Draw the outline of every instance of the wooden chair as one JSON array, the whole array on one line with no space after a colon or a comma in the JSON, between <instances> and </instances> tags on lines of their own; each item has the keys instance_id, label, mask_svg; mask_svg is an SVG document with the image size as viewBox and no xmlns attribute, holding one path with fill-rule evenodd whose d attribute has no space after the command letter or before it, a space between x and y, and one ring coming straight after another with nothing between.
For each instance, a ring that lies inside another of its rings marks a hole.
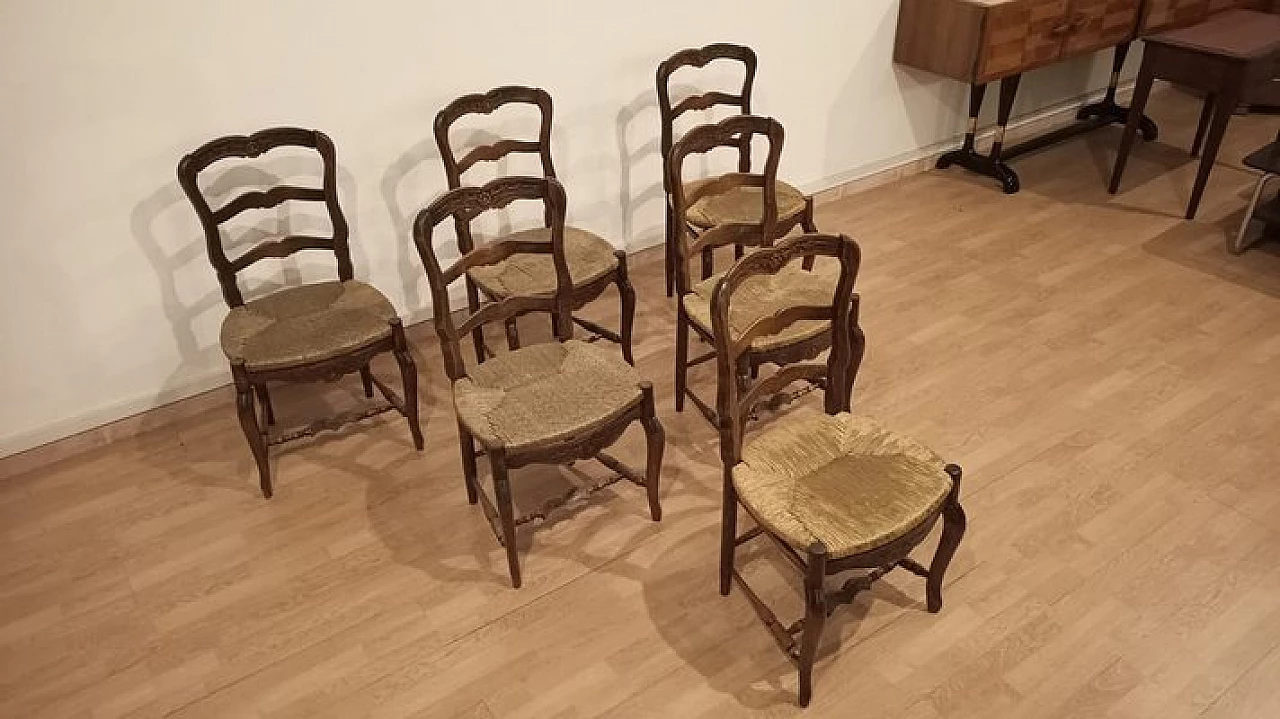
<instances>
[{"instance_id":1,"label":"wooden chair","mask_svg":"<svg viewBox=\"0 0 1280 719\"><path fill-rule=\"evenodd\" d=\"M554 178L504 177L478 188L465 187L449 191L418 214L413 227L413 237L430 281L434 319L452 389L458 421L465 486L472 505L482 500L485 513L507 554L512 584L518 589L521 579L515 540L516 526L532 518L515 518L508 471L533 463L555 464L593 457L622 477L646 487L652 520L660 521L659 474L664 445L664 431L655 414L652 384L639 378L633 367L612 353L588 343L570 339L573 327L569 308L575 293L565 253L565 192ZM502 263L518 253L537 253L549 257L556 283L549 293L506 296L471 313L459 324L450 312L448 286L477 269ZM519 234L467 250L449 268L442 268L432 239L435 228L450 217L464 227L484 212L505 207L517 199L543 200L549 228L546 241ZM462 356L461 338L491 322L501 322L529 312L550 312L557 341L527 346L484 359L468 371ZM634 420L642 423L647 439L647 462L644 476L604 452ZM476 459L486 454L491 464L495 499L493 503L478 487Z\"/></svg>"},{"instance_id":2,"label":"wooden chair","mask_svg":"<svg viewBox=\"0 0 1280 719\"><path fill-rule=\"evenodd\" d=\"M940 611L942 579L964 533L965 517L959 502L960 467L945 463L921 444L888 430L874 420L850 414L851 391L866 345L857 320L858 298L852 291L861 253L849 237L807 234L781 240L777 245L745 256L717 282L713 298L724 497L721 548L720 593L727 596L735 579L779 645L799 668L799 704L806 707L812 695L812 672L824 622L838 604L848 603L877 579L898 566L927 578L927 606L930 613ZM734 320L733 306L750 282L779 273L802 257L837 257L841 279L824 301L793 305L742 326ZM761 535L771 538L804 577L805 618L784 627L734 568L735 548ZM737 364L758 338L780 332L787 326L818 320L834 327L828 360L789 365L744 391L740 386ZM744 444L745 425L757 406L793 382L825 380L825 413L797 409L775 420ZM942 538L928 570L907 555L926 538L940 516L943 522ZM853 569L871 570L850 579L835 591L826 589L826 577ZM741 504L756 526L738 535L737 508Z\"/></svg>"},{"instance_id":3,"label":"wooden chair","mask_svg":"<svg viewBox=\"0 0 1280 719\"><path fill-rule=\"evenodd\" d=\"M337 200L335 151L332 141L320 131L284 127L263 130L247 136L226 136L207 143L181 159L177 169L178 180L198 215L205 234L208 253L230 311L221 328L221 346L231 365L240 422L257 465L263 497L273 496L267 448L394 408L407 418L416 449L424 449L418 414L417 376L400 318L386 297L370 285L354 279L349 247L349 227ZM217 161L234 158L255 158L280 146L314 149L324 162L321 188L279 185L265 191L248 191L214 210L199 185L199 174ZM327 420L271 438L266 428L276 423L268 389L268 382L328 380L359 371L367 398L372 396L375 385L390 405ZM265 239L232 260L226 254L220 225L248 210L274 208L287 201L322 202L327 209L333 236L292 235ZM329 250L336 256L338 280L288 287L246 302L237 283L237 273L263 259L287 257L303 250ZM370 359L383 352L393 353L402 374L404 400L370 372ZM255 392L263 414L260 422L254 403Z\"/></svg>"},{"instance_id":4,"label":"wooden chair","mask_svg":"<svg viewBox=\"0 0 1280 719\"><path fill-rule=\"evenodd\" d=\"M497 161L513 153L533 153L540 157L544 177L556 178L550 150L553 110L551 96L543 89L506 85L482 94L472 94L456 99L436 115L434 131L450 190L462 187L462 174L482 161ZM571 309L576 310L600 296L610 284L616 284L620 297L620 333L584 319L573 316L574 322L593 334L620 344L624 359L633 364L632 341L635 301L635 292L628 278L626 253L595 234L578 228L565 226L565 249L572 280ZM555 287L555 274L549 257L544 254L519 254L493 266L476 268L465 278L469 307L473 313L479 305L481 291L488 299L495 300L517 296L552 292ZM540 132L537 140L501 139L491 144L474 147L459 159L450 140L450 128L462 117L473 114L488 115L509 104L525 104L537 107L540 112ZM525 230L506 239L547 241L550 232L548 219L547 227ZM458 222L457 233L460 250L465 253L475 246L470 228ZM519 337L513 321L506 325L509 349L519 348ZM482 334L472 335L478 359L486 351Z\"/></svg>"},{"instance_id":5,"label":"wooden chair","mask_svg":"<svg viewBox=\"0 0 1280 719\"><path fill-rule=\"evenodd\" d=\"M706 343L713 343L712 292L719 278L707 276L706 254L720 246L767 246L780 236L776 173L784 139L783 127L773 119L739 114L717 124L694 128L675 144L668 159L667 175L674 209L680 217L709 198L754 194L762 209L757 216L740 215L695 234L686 222L675 224L676 284L678 291L675 381L676 411L683 411L686 395L713 425L719 424L710 405L688 389L688 368L715 358L714 351L689 360L688 341L690 326ZM828 297L838 280L836 263L824 263L816 269L808 259L800 266L750 284L732 318L735 329L742 330L761 317L768 316L790 304ZM754 375L764 363L782 364L813 358L830 344L830 324L806 321L773 335L759 337L742 357L741 373ZM723 147L749 143L755 135L767 138L768 155L761 174L731 173L702 182L687 183L682 179L685 159ZM704 280L692 282L690 264L694 257L703 257Z\"/></svg>"},{"instance_id":6,"label":"wooden chair","mask_svg":"<svg viewBox=\"0 0 1280 719\"><path fill-rule=\"evenodd\" d=\"M661 118L661 152L664 163L668 160L676 140L674 126L678 117L687 112L705 110L718 106L736 107L742 115L751 115L751 98L757 66L757 55L749 47L717 42L704 47L681 50L659 64L656 76L657 93ZM664 190L667 198L665 259L667 296L671 297L676 286L676 217L683 217L687 227L696 232L724 223L759 222L761 210L758 193L744 188L729 188L723 193L704 196L681 213L675 210L669 178L664 174ZM743 85L737 94L711 91L686 97L673 105L671 98L671 77L682 68L704 68L716 59L740 63L744 71ZM780 236L799 223L806 232L816 232L812 199L785 182L778 182L775 191L779 210L777 230ZM751 172L751 143L746 137L734 146L738 151L738 172ZM688 194L707 179L693 180L684 190ZM704 262L704 278L710 274L711 259L709 253ZM736 248L735 256L741 256L742 248Z\"/></svg>"}]
</instances>

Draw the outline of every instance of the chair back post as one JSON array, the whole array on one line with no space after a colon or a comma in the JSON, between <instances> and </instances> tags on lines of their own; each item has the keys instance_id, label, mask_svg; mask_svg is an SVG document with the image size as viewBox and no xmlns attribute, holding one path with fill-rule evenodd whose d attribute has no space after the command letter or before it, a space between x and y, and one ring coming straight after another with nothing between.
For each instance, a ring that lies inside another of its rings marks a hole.
<instances>
[{"instance_id":1,"label":"chair back post","mask_svg":"<svg viewBox=\"0 0 1280 719\"><path fill-rule=\"evenodd\" d=\"M487 92L469 94L456 99L436 114L433 127L435 139L442 159L449 188L456 189L462 186L462 177L465 172L481 162L499 161L512 154L538 154L544 177L557 178L550 150L553 110L552 98L544 89L531 87L510 85L495 88ZM504 138L474 147L459 158L450 139L450 131L457 121L468 115L491 115L499 109L509 105L531 105L539 110L539 132L537 141ZM474 245L470 229L460 224L456 227L461 251L469 251ZM545 217L546 227L551 227L551 217Z\"/></svg>"},{"instance_id":2,"label":"chair back post","mask_svg":"<svg viewBox=\"0 0 1280 719\"><path fill-rule=\"evenodd\" d=\"M531 312L547 312L553 315L557 341L567 341L572 331L570 312L572 285L564 249L565 191L555 178L512 176L496 179L481 187L460 187L448 191L417 214L413 226L413 239L428 276L433 306L433 322L444 354L446 373L452 382L466 376L467 372L459 340L476 328ZM553 295L515 296L502 299L478 309L461 322L456 322L451 310L448 287L475 267L496 264L518 253L551 254L556 274L556 289ZM481 214L506 207L515 200L542 200L550 223L550 242L505 239L464 250L459 246L460 257L446 269L441 266L433 238L436 227L451 217L457 226L467 227Z\"/></svg>"},{"instance_id":3,"label":"chair back post","mask_svg":"<svg viewBox=\"0 0 1280 719\"><path fill-rule=\"evenodd\" d=\"M669 157L674 143L674 124L677 118L685 112L708 109L717 106L736 106L742 115L751 115L751 99L757 67L757 56L750 47L726 43L715 43L699 48L690 48L679 51L659 64L656 75L656 82L661 120L661 156L665 159ZM720 92L707 92L687 97L673 107L670 94L670 79L677 70L685 67L702 68L718 58L742 63L744 70L743 85L737 95ZM743 138L739 145L739 172L751 172L751 146L749 138ZM664 189L670 192L671 188L664 173Z\"/></svg>"},{"instance_id":4,"label":"chair back post","mask_svg":"<svg viewBox=\"0 0 1280 719\"><path fill-rule=\"evenodd\" d=\"M711 310L717 369L717 409L723 462L728 468L740 461L744 431L748 417L759 403L797 381L826 381L824 408L829 415L849 410L853 383L862 359L865 343L857 318L858 296L853 292L860 263L860 250L856 242L847 236L812 233L785 238L773 246L761 249L742 258L722 276L712 292ZM733 332L730 316L734 292L752 277L775 274L794 261L817 257L834 257L840 264L840 273L829 304L790 306L757 320L738 335ZM739 360L751 350L752 342L759 337L775 334L798 322L807 320L829 321L832 327L832 345L827 361L789 364L743 391L739 387Z\"/></svg>"},{"instance_id":5,"label":"chair back post","mask_svg":"<svg viewBox=\"0 0 1280 719\"><path fill-rule=\"evenodd\" d=\"M683 218L694 203L703 198L718 195L739 187L760 188L763 206L760 223L727 223L705 230L695 240L686 222L675 222L676 272L676 285L681 295L689 292L692 284L689 272L689 262L703 251L730 244L767 246L775 235L778 217L777 188L777 175L785 134L783 127L775 119L750 115L737 115L712 125L703 125L690 130L673 147L666 162L666 174L674 215ZM767 138L768 155L762 173L753 174L745 172L731 173L707 180L691 190L685 187L683 176L684 163L690 155L711 153L715 148L736 146L740 141L748 143L757 135Z\"/></svg>"},{"instance_id":6,"label":"chair back post","mask_svg":"<svg viewBox=\"0 0 1280 719\"><path fill-rule=\"evenodd\" d=\"M336 155L333 143L322 131L278 126L250 134L225 136L206 143L182 158L177 167L178 181L200 220L205 235L208 258L215 271L226 303L232 308L244 305L244 299L237 282L238 272L263 259L287 257L302 250L320 249L333 251L336 260L339 280L353 280L354 271L349 248L349 226L338 201ZM216 162L226 159L254 159L273 149L282 147L299 147L315 150L323 160L322 186L318 188L279 184L265 190L248 191L235 197L215 210L199 185L199 175ZM322 202L326 207L332 230L332 236L288 235L262 240L236 258L229 258L224 247L221 225L247 210L275 208L287 201Z\"/></svg>"}]
</instances>

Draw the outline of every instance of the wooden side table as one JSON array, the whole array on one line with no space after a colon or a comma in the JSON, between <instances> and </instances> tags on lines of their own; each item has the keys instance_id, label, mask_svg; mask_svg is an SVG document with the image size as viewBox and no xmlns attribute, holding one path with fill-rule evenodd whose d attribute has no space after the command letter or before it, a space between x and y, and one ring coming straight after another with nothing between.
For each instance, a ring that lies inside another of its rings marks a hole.
<instances>
[{"instance_id":1,"label":"wooden side table","mask_svg":"<svg viewBox=\"0 0 1280 719\"><path fill-rule=\"evenodd\" d=\"M1144 110L1155 78L1167 80L1205 92L1212 99L1203 151L1186 214L1187 220L1195 217L1230 118L1247 91L1270 81L1280 70L1280 16L1249 10L1232 10L1218 14L1200 24L1148 37L1127 123L1108 190L1116 194L1139 127L1138 118Z\"/></svg>"}]
</instances>

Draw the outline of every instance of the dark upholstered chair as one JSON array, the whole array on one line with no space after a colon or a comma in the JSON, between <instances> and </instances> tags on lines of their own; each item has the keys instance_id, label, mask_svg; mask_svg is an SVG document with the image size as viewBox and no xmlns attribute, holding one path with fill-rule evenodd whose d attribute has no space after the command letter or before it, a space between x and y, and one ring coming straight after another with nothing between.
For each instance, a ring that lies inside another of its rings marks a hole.
<instances>
[{"instance_id":1,"label":"dark upholstered chair","mask_svg":"<svg viewBox=\"0 0 1280 719\"><path fill-rule=\"evenodd\" d=\"M723 472L723 508L720 591L727 596L735 579L783 650L799 667L799 704L807 706L812 694L812 672L825 619L838 604L845 603L889 570L900 567L927 578L927 608L940 611L942 579L965 530L965 518L959 502L960 467L947 464L920 443L891 431L872 419L850 414L851 392L866 344L857 320L858 298L852 291L861 253L848 237L808 234L790 237L748 255L718 279L712 298ZM783 625L734 568L736 547L761 535L771 538L804 577L805 617L789 626ZM810 257L834 258L840 267L838 284L823 301L796 303L745 324L734 322L734 305L752 282L775 275ZM757 340L804 322L823 322L833 327L828 360L787 365L752 386L741 386L738 362ZM825 414L795 407L744 442L747 422L756 408L793 382L825 382ZM941 517L944 523L940 544L928 570L908 557ZM827 590L826 577L854 569L871 571L851 578L839 590ZM739 504L755 522L755 527L741 534L736 530Z\"/></svg>"},{"instance_id":2,"label":"dark upholstered chair","mask_svg":"<svg viewBox=\"0 0 1280 719\"><path fill-rule=\"evenodd\" d=\"M626 479L646 487L652 520L660 520L659 475L665 435L655 413L652 384L640 378L632 366L602 347L571 339L570 311L574 290L564 247L566 243L564 190L554 178L504 177L477 188L452 189L417 215L412 235L430 280L434 317L457 412L465 487L472 505L483 499L483 508L507 554L512 584L518 588L522 582L515 541L516 526L528 520L515 517L508 471L529 464L555 464L593 457ZM551 292L507 296L472 312L459 324L450 312L448 286L481 268L499 265L522 253L546 256L555 278ZM518 234L463 251L462 257L446 268L441 265L433 238L436 227L450 219L463 228L484 212L503 208L516 200L542 200L549 229L544 240ZM503 322L531 311L552 314L556 341L528 346L479 360L470 370L463 361L461 339L488 323ZM647 462L644 476L603 452L636 420L643 425L647 439ZM479 489L476 458L488 455L492 471L495 501Z\"/></svg>"},{"instance_id":3,"label":"dark upholstered chair","mask_svg":"<svg viewBox=\"0 0 1280 719\"><path fill-rule=\"evenodd\" d=\"M221 328L221 345L231 365L240 421L256 462L263 496L270 498L273 492L266 447L371 415L368 410L271 437L266 429L275 422L267 383L281 381L310 381L328 379L359 371L368 398L376 385L389 404L407 418L416 449L424 448L418 417L417 375L399 316L387 298L369 284L355 280L349 248L349 228L337 199L335 147L322 131L276 127L245 136L229 136L211 141L181 159L177 171L178 179L202 223L209 255L230 311ZM222 160L255 158L279 146L313 149L324 162L321 188L284 185L243 193L215 210L199 185L200 173ZM287 201L319 202L326 206L333 233L328 237L293 235L265 239L233 259L226 256L221 225L245 211L277 207ZM246 301L237 282L237 273L263 259L286 257L305 250L332 251L337 261L337 281L289 287ZM371 373L368 363L375 355L392 352L401 369L404 394L403 400ZM254 406L255 392L263 410L260 421Z\"/></svg>"},{"instance_id":4,"label":"dark upholstered chair","mask_svg":"<svg viewBox=\"0 0 1280 719\"><path fill-rule=\"evenodd\" d=\"M735 108L742 114L750 116L753 87L758 58L752 49L739 45L719 43L679 51L658 65L656 81L661 123L661 153L665 164L676 141L675 121L686 112L706 110L720 105ZM667 295L671 297L676 286L676 218L681 217L690 230L696 233L721 224L760 222L762 210L758 191L736 186L724 188L723 192L704 194L681 213L675 210L669 178L664 174L664 189L667 197L665 258ZM673 104L671 99L672 77L683 68L703 68L717 60L740 63L743 68L743 84L737 93L710 91L686 97ZM775 179L778 216L776 230L781 237L798 224L807 232L816 232L812 199L790 185ZM750 173L752 165L750 140L745 138L734 145L738 152L738 172ZM694 179L684 191L689 196L705 179ZM739 246L735 255L740 257L742 250Z\"/></svg>"},{"instance_id":5,"label":"dark upholstered chair","mask_svg":"<svg viewBox=\"0 0 1280 719\"><path fill-rule=\"evenodd\" d=\"M675 385L677 411L682 411L687 396L713 425L718 424L716 412L687 386L688 367L713 359L714 351L690 360L688 356L689 328L709 344L713 344L712 293L720 277L712 276L693 281L691 263L715 248L727 245L761 247L770 245L780 234L776 176L784 138L783 128L774 119L738 114L715 125L703 125L689 131L670 151L667 172L673 206L681 215L708 199L734 194L753 197L761 209L753 215L741 215L696 234L686 223L677 223L674 236L676 285L678 292ZM774 275L756 279L743 288L730 320L737 331L791 304L826 300L836 285L838 266L829 262L815 266L808 260ZM741 374L754 374L765 363L781 364L811 358L823 351L830 341L830 324L811 320L756 339L742 358ZM758 137L767 139L768 154L761 173L731 173L699 183L685 183L683 176L687 159Z\"/></svg>"},{"instance_id":6,"label":"dark upholstered chair","mask_svg":"<svg viewBox=\"0 0 1280 719\"><path fill-rule=\"evenodd\" d=\"M463 186L463 174L480 162L500 160L513 153L529 153L539 155L544 177L556 178L550 147L553 111L551 96L542 89L507 85L485 93L468 95L455 100L437 114L433 128L450 190ZM632 346L635 294L628 277L625 251L614 248L608 241L584 229L565 227L565 251L572 279L571 309L575 310L596 299L611 285L616 285L620 296L620 328L617 332L575 316L572 321L592 333L618 343L627 362L633 363ZM479 305L481 291L490 300L555 291L555 276L549 255L520 253L494 266L474 268L466 277L469 308L474 312ZM540 113L540 130L537 140L502 139L493 143L472 148L459 158L450 139L450 129L461 117L474 114L489 115L505 105L522 104L537 107ZM549 226L525 230L506 239L547 241L550 231ZM475 245L470 227L457 223L458 240L464 253ZM520 345L514 323L508 323L507 330L509 348L514 349ZM478 358L485 352L483 336L477 332L473 337Z\"/></svg>"},{"instance_id":7,"label":"dark upholstered chair","mask_svg":"<svg viewBox=\"0 0 1280 719\"><path fill-rule=\"evenodd\" d=\"M1280 225L1280 195L1260 205L1265 188L1269 181L1280 175L1280 132L1278 132L1275 141L1257 150L1246 157L1243 162L1245 166L1261 173L1241 222L1241 226L1233 239L1229 244L1229 250L1235 254L1241 254L1248 246L1247 235L1250 224L1256 219L1263 225L1263 235L1268 234Z\"/></svg>"}]
</instances>

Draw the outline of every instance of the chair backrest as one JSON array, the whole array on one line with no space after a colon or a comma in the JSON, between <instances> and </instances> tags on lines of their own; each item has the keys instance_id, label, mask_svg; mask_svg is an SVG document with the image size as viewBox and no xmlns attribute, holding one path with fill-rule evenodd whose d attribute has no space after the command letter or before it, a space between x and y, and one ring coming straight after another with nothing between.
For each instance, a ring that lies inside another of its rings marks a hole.
<instances>
[{"instance_id":1,"label":"chair backrest","mask_svg":"<svg viewBox=\"0 0 1280 719\"><path fill-rule=\"evenodd\" d=\"M413 225L413 238L427 273L431 291L435 326L444 353L446 373L452 381L467 375L460 346L461 338L488 323L499 322L530 312L551 313L558 341L568 340L571 330L569 303L572 285L564 250L565 193L559 182L553 178L510 176L496 179L481 187L463 187L450 190L419 212ZM552 255L556 274L556 292L552 295L521 295L505 298L483 306L458 323L451 312L448 288L473 268L498 263L518 253ZM461 256L447 268L441 267L433 239L435 228L450 217L459 226L467 226L481 214L506 207L515 200L542 200L551 225L550 241L504 239L487 243L477 248L459 249Z\"/></svg>"},{"instance_id":2,"label":"chair backrest","mask_svg":"<svg viewBox=\"0 0 1280 719\"><path fill-rule=\"evenodd\" d=\"M744 428L755 407L796 381L825 381L825 411L830 414L849 411L853 384L865 350L865 340L858 323L858 297L853 290L860 264L860 247L848 236L813 233L785 238L772 247L760 249L740 259L718 281L713 291L711 309L717 366L717 414L720 426L722 457L729 468L740 460ZM730 310L735 292L750 278L775 274L791 262L816 257L835 257L841 267L830 304L789 306L769 316L758 319L739 334L733 334L730 322ZM814 320L831 323L831 348L826 361L801 362L783 365L773 374L745 389L739 386L742 369L741 358L749 351L753 340L782 331L794 323Z\"/></svg>"},{"instance_id":3,"label":"chair backrest","mask_svg":"<svg viewBox=\"0 0 1280 719\"><path fill-rule=\"evenodd\" d=\"M520 86L503 86L484 93L469 94L453 101L437 114L434 123L434 132L450 189L456 189L462 185L462 175L480 162L500 160L513 153L527 153L539 155L544 176L556 178L550 150L550 142L553 114L552 98L544 89ZM489 115L502 107L514 104L522 104L536 106L540 113L540 128L537 140L501 138L491 144L481 145L472 148L459 158L450 139L450 130L455 122L467 115Z\"/></svg>"},{"instance_id":4,"label":"chair backrest","mask_svg":"<svg viewBox=\"0 0 1280 719\"><path fill-rule=\"evenodd\" d=\"M353 279L353 269L349 247L349 227L338 202L335 151L332 141L321 131L279 126L246 135L227 136L210 141L182 158L177 167L178 181L200 219L206 238L208 257L217 275L224 298L230 307L243 306L244 300L237 282L237 273L262 259L287 257L302 250L322 249L332 251L337 261L339 280ZM216 209L212 209L198 182L200 173L217 161L232 158L255 159L274 148L295 147L314 149L323 160L322 184L319 188L280 184L265 190L254 190L239 195ZM263 239L235 258L227 258L221 226L246 210L275 208L287 201L321 202L326 206L333 236L291 235Z\"/></svg>"},{"instance_id":5,"label":"chair backrest","mask_svg":"<svg viewBox=\"0 0 1280 719\"><path fill-rule=\"evenodd\" d=\"M682 295L690 291L689 261L704 250L731 244L761 246L769 244L776 235L777 215L777 174L784 138L782 125L771 118L748 115L736 115L713 125L704 125L691 129L674 145L666 162L666 173L674 216L683 219L690 207L702 198L723 194L735 188L759 188L763 205L760 223L727 223L705 230L695 238L684 221L674 223L676 251L676 285ZM762 173L744 172L730 173L687 187L682 174L686 159L692 155L706 154L717 148L737 145L741 141L749 144L756 135L767 138L767 157Z\"/></svg>"},{"instance_id":6,"label":"chair backrest","mask_svg":"<svg viewBox=\"0 0 1280 719\"><path fill-rule=\"evenodd\" d=\"M538 154L544 177L556 178L550 147L553 114L553 106L551 96L544 89L521 86L502 86L483 93L469 94L456 99L437 113L434 123L434 134L444 167L449 189L457 189L463 185L463 174L481 162L499 161L511 154ZM468 115L490 115L506 105L531 105L539 110L539 131L537 140L506 138L500 138L490 144L477 145L459 157L450 138L451 129L458 120ZM469 225L459 222L456 228L460 248L464 253L475 245ZM549 228L552 220L548 215L544 221Z\"/></svg>"},{"instance_id":7,"label":"chair backrest","mask_svg":"<svg viewBox=\"0 0 1280 719\"><path fill-rule=\"evenodd\" d=\"M751 115L751 98L757 66L756 53L749 47L725 43L716 43L699 48L691 48L679 51L658 65L656 81L661 121L661 150L664 160L669 157L674 143L674 125L677 118L686 112L704 110L719 106L737 107L741 114ZM678 70L685 67L701 68L718 59L740 62L744 68L744 79L740 91L736 94L719 91L710 91L690 96L673 105L671 101L671 77ZM751 165L751 144L745 139L737 145L739 152L739 172L749 172ZM671 187L667 183L668 178L664 176L664 188L670 193Z\"/></svg>"}]
</instances>

